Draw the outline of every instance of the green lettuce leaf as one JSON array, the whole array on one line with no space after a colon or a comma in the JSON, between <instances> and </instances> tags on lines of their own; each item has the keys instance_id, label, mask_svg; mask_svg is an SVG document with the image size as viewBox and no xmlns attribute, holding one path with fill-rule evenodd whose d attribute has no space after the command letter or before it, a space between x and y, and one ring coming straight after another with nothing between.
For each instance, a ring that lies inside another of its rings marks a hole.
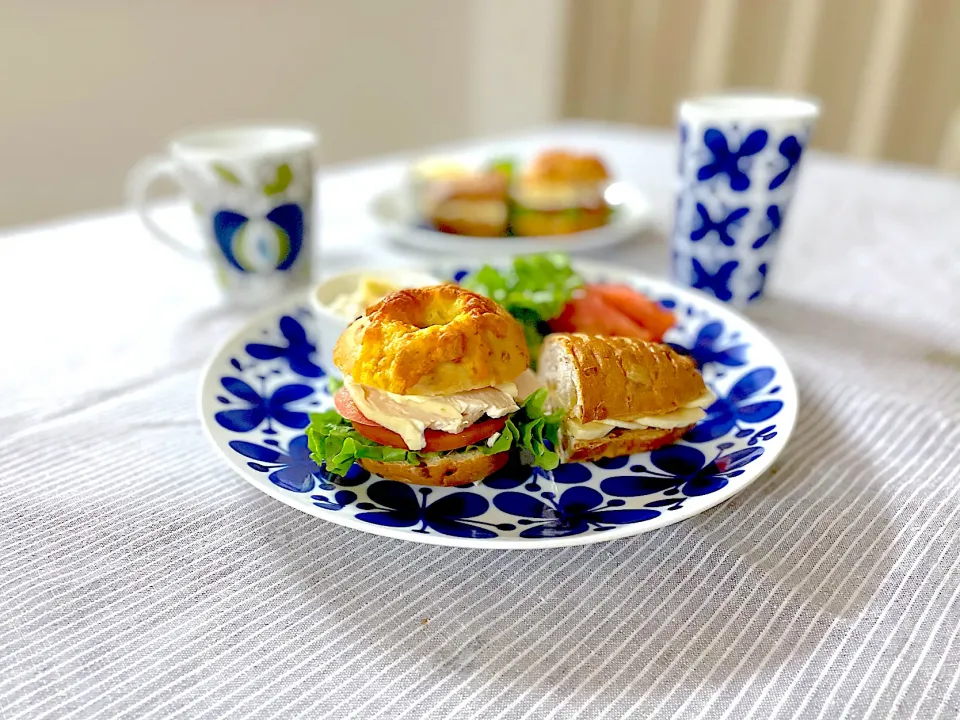
<instances>
[{"instance_id":1,"label":"green lettuce leaf","mask_svg":"<svg viewBox=\"0 0 960 720\"><path fill-rule=\"evenodd\" d=\"M546 470L554 470L560 463L560 457L557 451L560 427L564 417L563 411L559 410L549 414L545 413L544 408L548 393L545 388L541 388L527 398L519 411L512 416L511 420L519 430L519 439L516 444L520 454L520 459L524 464L536 466Z\"/></svg>"},{"instance_id":2,"label":"green lettuce leaf","mask_svg":"<svg viewBox=\"0 0 960 720\"><path fill-rule=\"evenodd\" d=\"M524 311L532 313L540 320L546 321L558 317L575 290L583 286L583 279L573 271L567 255L560 253L544 253L514 257L511 268L502 270L486 265L463 278L461 285L492 298L513 314Z\"/></svg>"},{"instance_id":3,"label":"green lettuce leaf","mask_svg":"<svg viewBox=\"0 0 960 720\"><path fill-rule=\"evenodd\" d=\"M499 173L505 176L508 182L511 182L516 172L516 163L515 158L507 157L496 158L489 162L487 167L490 171Z\"/></svg>"},{"instance_id":4,"label":"green lettuce leaf","mask_svg":"<svg viewBox=\"0 0 960 720\"><path fill-rule=\"evenodd\" d=\"M381 445L361 435L334 409L310 415L310 424L306 430L311 456L318 465L323 465L329 473L343 477L359 459L416 464L442 456L450 456L458 453L479 452L485 456L518 449L522 463L550 470L556 468L560 461L556 449L562 413L544 414L544 405L547 395L546 389L540 389L527 398L520 410L508 419L504 428L491 446L483 442L453 451L439 452L418 452Z\"/></svg>"},{"instance_id":5,"label":"green lettuce leaf","mask_svg":"<svg viewBox=\"0 0 960 720\"><path fill-rule=\"evenodd\" d=\"M571 267L569 257L561 253L545 253L515 257L510 268L502 270L486 264L460 281L464 287L489 297L500 304L523 325L529 348L535 364L543 336L549 332L546 322L559 316L577 288L583 287L583 280Z\"/></svg>"},{"instance_id":6,"label":"green lettuce leaf","mask_svg":"<svg viewBox=\"0 0 960 720\"><path fill-rule=\"evenodd\" d=\"M324 465L327 471L335 475L343 476L360 458L388 462L406 462L414 465L440 457L469 452L479 452L484 455L490 455L510 451L520 436L520 432L510 419L492 446L487 446L486 441L453 451L437 452L420 452L381 445L365 437L354 430L352 424L335 410L310 415L310 424L306 430L311 456L318 465Z\"/></svg>"},{"instance_id":7,"label":"green lettuce leaf","mask_svg":"<svg viewBox=\"0 0 960 720\"><path fill-rule=\"evenodd\" d=\"M350 423L335 410L329 410L325 412L310 415L311 422L306 431L309 446L313 458L318 464L325 465L327 471L335 475L344 475L359 458L387 461L403 461L407 459L408 452L402 449L392 448L378 444L364 437L355 431Z\"/></svg>"}]
</instances>

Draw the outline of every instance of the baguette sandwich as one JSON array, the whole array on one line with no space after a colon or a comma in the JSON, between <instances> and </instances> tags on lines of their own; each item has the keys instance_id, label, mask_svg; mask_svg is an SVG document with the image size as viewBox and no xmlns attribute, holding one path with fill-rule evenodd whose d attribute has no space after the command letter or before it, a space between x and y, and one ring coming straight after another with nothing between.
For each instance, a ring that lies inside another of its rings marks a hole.
<instances>
[{"instance_id":1,"label":"baguette sandwich","mask_svg":"<svg viewBox=\"0 0 960 720\"><path fill-rule=\"evenodd\" d=\"M548 411L563 410L566 415L560 431L559 454L563 462L588 461L650 451L677 441L705 415L704 409L716 399L705 385L693 359L679 354L666 345L630 338L558 333L546 337L539 360L539 378L548 390Z\"/></svg>"}]
</instances>

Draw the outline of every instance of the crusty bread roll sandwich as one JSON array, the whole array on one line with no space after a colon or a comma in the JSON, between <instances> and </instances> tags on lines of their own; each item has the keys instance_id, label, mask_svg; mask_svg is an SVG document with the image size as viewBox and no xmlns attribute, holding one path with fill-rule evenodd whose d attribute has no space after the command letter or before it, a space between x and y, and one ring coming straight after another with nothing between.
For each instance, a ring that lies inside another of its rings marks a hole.
<instances>
[{"instance_id":1,"label":"crusty bread roll sandwich","mask_svg":"<svg viewBox=\"0 0 960 720\"><path fill-rule=\"evenodd\" d=\"M398 290L371 307L341 335L333 351L334 362L344 375L344 384L333 397L336 409L313 415L307 433L313 457L334 475L344 475L355 463L383 478L424 485L460 485L481 480L502 467L515 449L547 467L555 467L559 457L545 440L556 440L556 426L548 431L542 412L546 395L529 369L529 355L522 326L496 302L453 284Z\"/></svg>"},{"instance_id":2,"label":"crusty bread roll sandwich","mask_svg":"<svg viewBox=\"0 0 960 720\"><path fill-rule=\"evenodd\" d=\"M558 333L547 336L541 351L537 373L549 392L548 409L567 412L560 434L559 455L564 462L586 461L649 451L677 441L705 415L704 409L716 399L705 385L693 359L679 354L667 345L630 338Z\"/></svg>"}]
</instances>

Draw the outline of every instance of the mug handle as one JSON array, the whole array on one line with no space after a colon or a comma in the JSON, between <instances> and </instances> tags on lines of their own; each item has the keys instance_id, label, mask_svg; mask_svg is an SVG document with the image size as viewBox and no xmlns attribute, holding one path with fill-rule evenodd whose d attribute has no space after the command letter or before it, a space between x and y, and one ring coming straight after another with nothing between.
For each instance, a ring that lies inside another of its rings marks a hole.
<instances>
[{"instance_id":1,"label":"mug handle","mask_svg":"<svg viewBox=\"0 0 960 720\"><path fill-rule=\"evenodd\" d=\"M128 200L144 225L161 241L189 258L202 261L207 258L203 251L180 240L161 227L151 216L147 207L147 194L150 187L157 179L166 176L176 182L175 165L170 159L162 156L150 156L140 161L130 172L127 183L127 193Z\"/></svg>"}]
</instances>

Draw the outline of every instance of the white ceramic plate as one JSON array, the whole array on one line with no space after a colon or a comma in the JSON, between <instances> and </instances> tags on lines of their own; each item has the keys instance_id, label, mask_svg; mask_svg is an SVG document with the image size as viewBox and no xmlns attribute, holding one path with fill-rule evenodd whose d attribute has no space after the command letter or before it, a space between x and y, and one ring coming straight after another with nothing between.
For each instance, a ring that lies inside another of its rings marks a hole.
<instances>
[{"instance_id":1,"label":"white ceramic plate","mask_svg":"<svg viewBox=\"0 0 960 720\"><path fill-rule=\"evenodd\" d=\"M345 479L335 480L311 460L304 433L309 413L333 406L320 366L308 298L269 311L250 323L218 350L203 373L199 401L202 424L215 447L244 478L271 496L306 513L359 530L416 542L479 548L543 548L599 542L647 532L701 513L743 490L770 467L787 442L797 417L797 395L793 376L780 353L759 329L730 309L695 292L611 266L575 262L576 269L588 281L628 282L675 311L678 323L664 339L692 355L701 366L705 380L718 397L705 418L681 442L656 451L592 463L567 464L550 473L511 466L480 483L454 488L427 488L384 480L355 467ZM459 279L463 270L430 268L430 273Z\"/></svg>"},{"instance_id":2,"label":"white ceramic plate","mask_svg":"<svg viewBox=\"0 0 960 720\"><path fill-rule=\"evenodd\" d=\"M371 208L374 217L391 240L402 245L426 251L473 257L502 257L520 254L550 251L561 251L571 253L585 252L624 242L634 237L651 225L653 217L651 203L641 191L628 183L615 182L607 189L606 198L615 211L608 224L602 227L566 235L546 236L478 238L440 232L431 228L419 226L403 188L394 188L384 191L374 198Z\"/></svg>"}]
</instances>

